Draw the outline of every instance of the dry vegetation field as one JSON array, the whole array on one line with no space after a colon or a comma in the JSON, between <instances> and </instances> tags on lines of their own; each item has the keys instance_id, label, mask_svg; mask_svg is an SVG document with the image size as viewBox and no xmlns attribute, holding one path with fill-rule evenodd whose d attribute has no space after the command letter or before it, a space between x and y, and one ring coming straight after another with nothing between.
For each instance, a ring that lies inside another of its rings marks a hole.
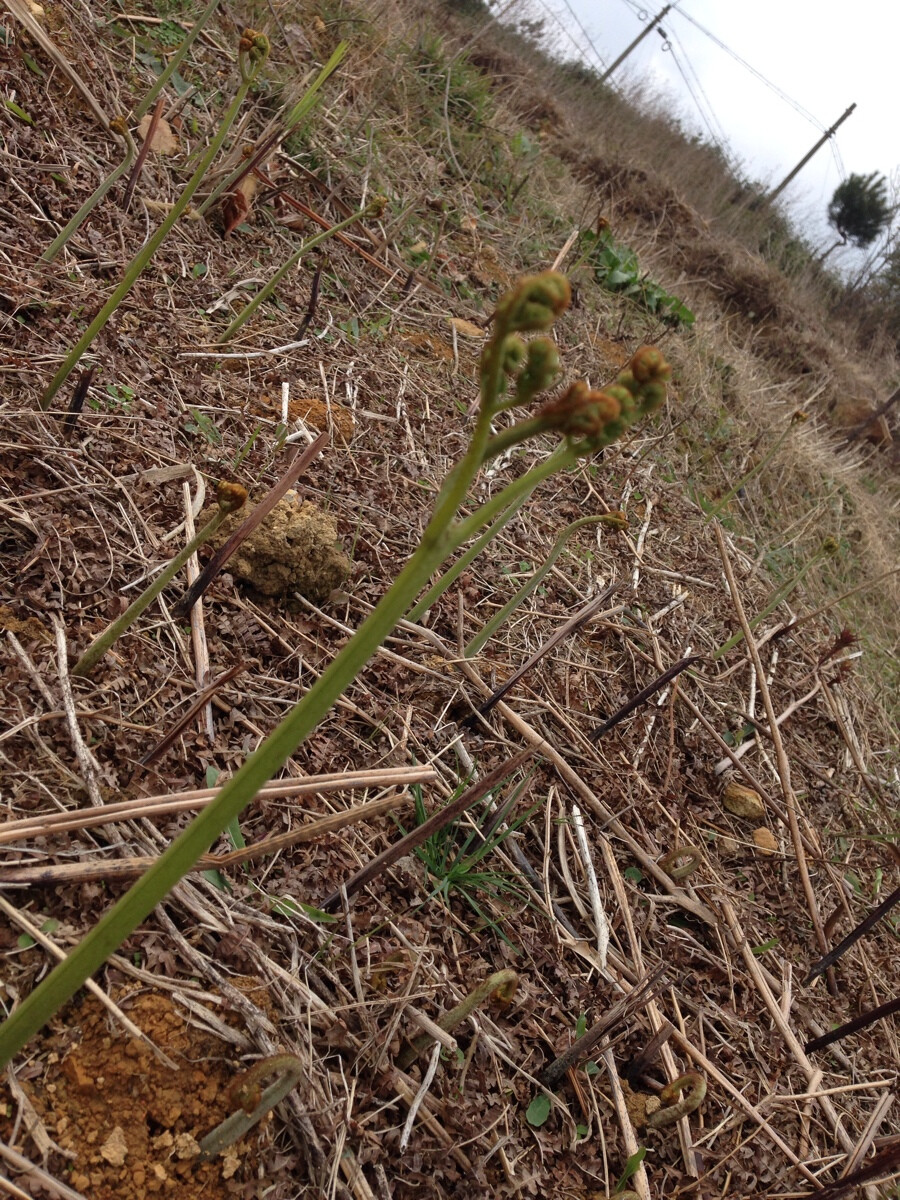
<instances>
[{"instance_id":1,"label":"dry vegetation field","mask_svg":"<svg viewBox=\"0 0 900 1200\"><path fill-rule=\"evenodd\" d=\"M664 409L611 446L544 482L431 606L401 623L279 775L76 997L15 1056L0 1086L0 1193L95 1200L476 1197L897 1197L900 1166L898 904L813 981L813 966L897 889L898 478L887 426L857 429L899 382L892 349L829 313L840 282L817 269L801 239L661 114L642 111L500 28L410 0L252 0L215 11L162 93L163 142L129 166L51 263L41 255L126 152L108 122L124 114L140 149L139 105L201 11L179 0L7 2L0 13L0 804L0 999L8 1015L172 840L326 669L416 548L445 475L465 452L478 399L479 358L497 301L519 275L558 267L573 283L573 303L554 326L565 382L609 383L642 344L658 345L674 368ZM207 520L219 479L243 484L253 505L293 472L295 493L227 563L188 617L176 609L187 580L180 574L87 678L72 674L77 658ZM196 170L239 86L238 43L244 26L266 31L272 50L194 198L53 397L47 387ZM259 1100L243 1072L274 1055L271 1073L298 1067L297 1086L241 1139L201 1162L197 1144L232 1112ZM547 435L509 450L480 472L468 506L484 503L554 449ZM244 303L307 241L379 197L384 203L311 249L232 338L221 338ZM275 135L239 198L199 213L203 199L268 135ZM282 139L284 118L343 39L349 49L306 117ZM468 807L395 862L386 851L464 792ZM688 1074L695 1108L682 1114L667 1084ZM860 1026L821 1048L809 1044L856 1017Z\"/></svg>"}]
</instances>

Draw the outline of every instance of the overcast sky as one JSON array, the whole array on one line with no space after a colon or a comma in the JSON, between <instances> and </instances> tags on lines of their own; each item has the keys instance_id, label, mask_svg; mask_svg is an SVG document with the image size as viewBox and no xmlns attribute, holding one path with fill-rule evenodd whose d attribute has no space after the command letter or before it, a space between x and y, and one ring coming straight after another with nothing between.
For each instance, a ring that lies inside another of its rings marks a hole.
<instances>
[{"instance_id":1,"label":"overcast sky","mask_svg":"<svg viewBox=\"0 0 900 1200\"><path fill-rule=\"evenodd\" d=\"M831 235L823 216L834 189L846 174L879 171L890 178L900 162L900 149L897 57L900 52L900 0L677 0L661 26L668 36L670 49L654 29L618 71L645 75L674 101L684 123L710 135L678 67L685 71L695 92L714 114L713 129L743 164L746 175L775 186L854 101L858 107L782 195L793 214L820 220L818 237L824 241ZM645 8L632 0L544 0L583 47L588 41L576 21L580 21L603 60L609 65L664 5L660 0ZM815 125L690 22L690 16L815 119ZM597 60L588 47L584 57L596 67ZM563 43L574 58L575 46L569 41Z\"/></svg>"}]
</instances>

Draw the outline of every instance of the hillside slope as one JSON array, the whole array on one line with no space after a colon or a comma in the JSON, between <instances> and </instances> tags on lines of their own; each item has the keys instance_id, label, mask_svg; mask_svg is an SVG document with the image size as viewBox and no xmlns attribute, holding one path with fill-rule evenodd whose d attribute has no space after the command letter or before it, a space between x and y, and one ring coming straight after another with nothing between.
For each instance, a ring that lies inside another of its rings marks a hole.
<instances>
[{"instance_id":1,"label":"hillside slope","mask_svg":"<svg viewBox=\"0 0 900 1200\"><path fill-rule=\"evenodd\" d=\"M558 266L573 282L573 303L554 326L565 383L608 384L642 344L657 344L675 369L664 409L618 442L543 483L428 610L401 624L266 791L94 977L101 996L79 993L13 1061L0 1126L5 1173L25 1194L139 1200L148 1196L537 1197L895 1195L898 1164L897 1015L891 1012L823 1049L808 1045L831 1028L891 1003L898 991L896 906L816 980L804 982L812 966L897 889L898 488L888 449L860 440L842 451L834 420L884 397L895 363L859 349L806 289L755 254L653 133L643 160L636 128L602 123L497 31L414 3L276 3L214 13L163 93L168 146L148 152L126 207L127 169L51 263L40 256L124 154L108 123L121 112L141 145L136 109L198 15L172 0L120 8L49 3L34 12L16 0L0 21L5 103L0 164L6 222L0 230L0 622L3 632L2 1000L11 1012L159 852L255 748L320 676L416 549L445 476L466 450L478 401L479 359L498 300L520 275ZM217 480L239 481L258 504L320 430L327 435L295 482L292 506L258 552L234 556L187 619L172 614L186 582L180 575L86 679L70 675L77 657L210 516ZM271 55L196 196L53 398L47 386L186 185L240 84L238 42L245 22L269 35ZM258 1057L298 1058L301 1082L235 1146L201 1164L196 1145L231 1111L258 1099L241 1075ZM282 121L344 38L349 51L302 122L262 156L252 195L197 211L214 186ZM353 875L469 786L469 812L354 890ZM489 500L554 449L547 435L512 448L480 472L466 509ZM240 308L308 239L365 209L375 195L385 200L305 255L241 329L221 340ZM665 1085L689 1072L702 1077L706 1097L683 1119L653 1118ZM449 1030L436 1024L487 979L486 997ZM303 829L377 799L379 816ZM591 1029L594 1043L560 1060Z\"/></svg>"}]
</instances>

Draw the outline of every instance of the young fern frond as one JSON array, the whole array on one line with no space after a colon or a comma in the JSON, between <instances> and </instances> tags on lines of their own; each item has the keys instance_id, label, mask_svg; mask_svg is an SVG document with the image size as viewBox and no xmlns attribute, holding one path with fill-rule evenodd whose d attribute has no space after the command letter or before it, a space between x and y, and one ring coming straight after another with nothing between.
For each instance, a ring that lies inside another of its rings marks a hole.
<instances>
[{"instance_id":1,"label":"young fern frond","mask_svg":"<svg viewBox=\"0 0 900 1200\"><path fill-rule=\"evenodd\" d=\"M509 382L519 403L531 402L540 387L552 382L553 370L534 371L523 385L520 378L532 360L511 339L522 333L545 333L566 308L570 298L569 284L560 274L551 271L523 279L499 302L481 363L481 401L467 452L445 481L419 545L370 615L300 700L208 805L53 971L28 995L0 1028L0 1068L6 1064L144 920L296 750L337 702L451 555L533 490L541 480L612 441L631 423L663 402L669 367L658 350L644 346L612 386L599 394L578 383L537 411L542 433L560 433L563 444L542 463L508 486L464 520L457 521L457 513L490 452L493 421L500 409ZM47 403L78 359L70 357L48 394ZM192 184L198 185L203 173L199 167ZM104 321L113 311L107 303Z\"/></svg>"}]
</instances>

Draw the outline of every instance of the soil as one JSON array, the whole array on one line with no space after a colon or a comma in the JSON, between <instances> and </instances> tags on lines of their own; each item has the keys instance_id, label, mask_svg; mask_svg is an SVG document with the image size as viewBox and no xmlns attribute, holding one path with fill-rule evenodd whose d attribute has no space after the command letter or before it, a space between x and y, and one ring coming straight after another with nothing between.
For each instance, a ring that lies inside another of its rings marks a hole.
<instances>
[{"instance_id":1,"label":"soil","mask_svg":"<svg viewBox=\"0 0 900 1200\"><path fill-rule=\"evenodd\" d=\"M36 1041L34 1066L19 1072L19 1080L45 1133L68 1162L64 1182L93 1200L142 1200L164 1196L185 1200L245 1195L245 1185L254 1178L259 1159L257 1144L266 1141L265 1123L211 1162L197 1164L198 1142L236 1109L229 1092L245 1068L235 1058L235 1047L200 1027L167 994L131 987L114 994L112 998L145 1035L146 1041L124 1036L100 1002L90 996L68 1010L64 1029ZM147 1041L167 1056L175 1066L162 1062ZM9 1096L9 1112L16 1113L17 1103ZM11 1125L6 1121L3 1136L8 1140Z\"/></svg>"},{"instance_id":2,"label":"soil","mask_svg":"<svg viewBox=\"0 0 900 1200\"><path fill-rule=\"evenodd\" d=\"M270 598L296 592L317 604L326 601L334 590L346 581L353 565L340 548L336 521L313 503L301 500L296 492L289 492L241 544L228 563L230 572L251 586L257 592ZM249 515L242 510L226 519L211 542L216 546L220 546Z\"/></svg>"}]
</instances>

